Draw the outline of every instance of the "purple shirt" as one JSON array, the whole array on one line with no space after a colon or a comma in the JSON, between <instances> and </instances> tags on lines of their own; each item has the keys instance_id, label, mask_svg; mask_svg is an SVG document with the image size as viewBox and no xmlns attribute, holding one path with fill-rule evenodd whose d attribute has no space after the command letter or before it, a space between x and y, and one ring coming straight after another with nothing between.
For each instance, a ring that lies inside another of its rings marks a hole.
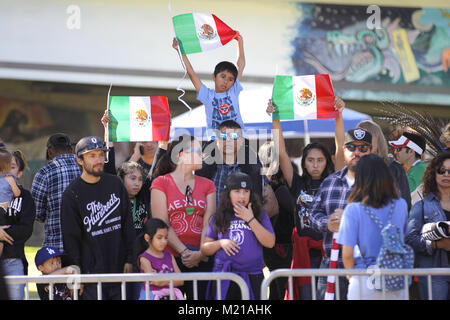
<instances>
[{"instance_id":1,"label":"purple shirt","mask_svg":"<svg viewBox=\"0 0 450 320\"><path fill-rule=\"evenodd\" d=\"M140 258L143 257L150 261L151 264L153 269L158 273L172 273L174 272L174 268L172 262L172 256L170 252L166 250L164 250L164 254L163 258L159 258L152 255L146 252L143 252L138 258L138 266L140 269L141 273L145 273L144 272L140 267ZM150 284L150 290L158 290L162 288L160 287L154 286ZM143 289L145 289L145 284L144 282Z\"/></svg>"},{"instance_id":2,"label":"purple shirt","mask_svg":"<svg viewBox=\"0 0 450 320\"><path fill-rule=\"evenodd\" d=\"M215 240L224 239L230 239L237 242L240 247L239 251L236 255L228 256L222 248L216 252L215 258L216 266L218 261L222 262L229 261L236 267L245 266L247 270L240 270L250 273L260 273L264 267L262 246L249 226L242 219L235 217L230 221L230 226L225 234L217 233L214 227L215 216L213 216L207 229L206 236ZM273 229L269 217L265 211L261 211L260 219L264 228L273 233Z\"/></svg>"}]
</instances>

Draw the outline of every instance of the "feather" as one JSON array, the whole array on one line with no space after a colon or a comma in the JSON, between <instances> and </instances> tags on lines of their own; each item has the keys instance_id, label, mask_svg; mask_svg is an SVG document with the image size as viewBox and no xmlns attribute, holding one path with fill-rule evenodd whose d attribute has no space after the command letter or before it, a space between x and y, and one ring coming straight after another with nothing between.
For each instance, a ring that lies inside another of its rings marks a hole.
<instances>
[{"instance_id":1,"label":"feather","mask_svg":"<svg viewBox=\"0 0 450 320\"><path fill-rule=\"evenodd\" d=\"M374 109L382 114L379 116L374 116L377 120L386 122L395 127L398 126L404 128L408 127L420 134L426 141L428 147L427 150L433 157L446 148L441 144L440 137L445 124L449 122L450 119L435 119L427 111L419 112L413 109L408 108L394 101L381 101L381 106Z\"/></svg>"}]
</instances>

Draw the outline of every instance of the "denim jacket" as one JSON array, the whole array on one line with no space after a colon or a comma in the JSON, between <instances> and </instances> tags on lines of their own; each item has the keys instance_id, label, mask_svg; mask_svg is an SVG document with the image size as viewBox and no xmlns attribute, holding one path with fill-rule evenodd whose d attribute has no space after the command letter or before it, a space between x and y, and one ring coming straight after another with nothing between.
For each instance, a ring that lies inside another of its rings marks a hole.
<instances>
[{"instance_id":1,"label":"denim jacket","mask_svg":"<svg viewBox=\"0 0 450 320\"><path fill-rule=\"evenodd\" d=\"M431 241L422 239L421 235L421 231L424 224L432 222L445 221L447 219L437 196L431 193L422 200L415 203L410 212L408 224L408 229L405 241L407 244L411 245L415 252L416 267L421 268L449 268L449 263L446 250L438 249L433 250L431 247Z\"/></svg>"}]
</instances>

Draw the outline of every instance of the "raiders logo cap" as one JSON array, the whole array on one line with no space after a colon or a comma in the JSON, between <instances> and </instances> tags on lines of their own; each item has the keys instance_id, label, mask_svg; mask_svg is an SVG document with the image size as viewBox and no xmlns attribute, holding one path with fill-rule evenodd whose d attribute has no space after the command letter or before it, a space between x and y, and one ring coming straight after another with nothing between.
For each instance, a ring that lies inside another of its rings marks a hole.
<instances>
[{"instance_id":1,"label":"raiders logo cap","mask_svg":"<svg viewBox=\"0 0 450 320\"><path fill-rule=\"evenodd\" d=\"M357 129L352 129L347 132L345 139L345 144L357 141L370 145L372 144L372 137L370 133L363 129L359 128Z\"/></svg>"}]
</instances>

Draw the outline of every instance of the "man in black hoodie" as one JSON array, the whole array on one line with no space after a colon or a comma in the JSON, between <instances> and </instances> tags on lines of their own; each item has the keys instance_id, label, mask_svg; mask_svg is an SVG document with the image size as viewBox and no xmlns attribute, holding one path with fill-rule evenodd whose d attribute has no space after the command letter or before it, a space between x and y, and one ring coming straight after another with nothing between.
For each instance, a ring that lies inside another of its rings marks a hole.
<instances>
[{"instance_id":1,"label":"man in black hoodie","mask_svg":"<svg viewBox=\"0 0 450 320\"><path fill-rule=\"evenodd\" d=\"M66 254L72 258L75 264L79 266L82 274L119 273L132 273L132 250L135 234L132 223L130 204L127 191L118 177L104 173L105 147L100 138L91 136L83 138L77 143L75 150L77 162L82 169L82 174L69 185L63 194L61 220L64 247ZM121 298L120 283L105 283L102 287L102 299L116 300ZM85 284L81 299L86 300L97 300L97 284Z\"/></svg>"}]
</instances>

